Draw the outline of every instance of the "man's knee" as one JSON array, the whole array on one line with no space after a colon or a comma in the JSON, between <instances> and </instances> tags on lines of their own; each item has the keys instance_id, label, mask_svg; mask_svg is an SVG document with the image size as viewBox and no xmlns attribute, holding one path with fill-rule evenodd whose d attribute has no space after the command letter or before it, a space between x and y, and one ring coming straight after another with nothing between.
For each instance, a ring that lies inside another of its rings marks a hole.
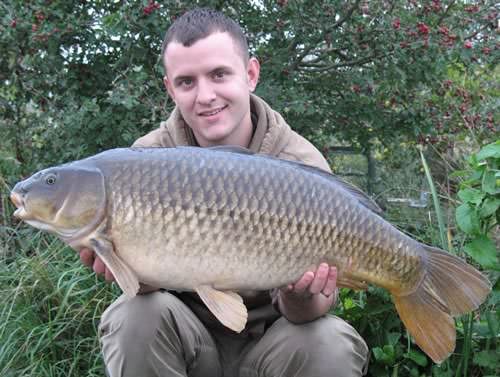
<instances>
[{"instance_id":1,"label":"man's knee","mask_svg":"<svg viewBox=\"0 0 500 377\"><path fill-rule=\"evenodd\" d=\"M104 351L108 344L112 343L114 347L120 347L126 354L128 351L133 352L137 349L147 349L152 341L157 338L159 330L168 331L171 338L174 334L171 333L176 331L175 318L182 309L183 304L179 299L167 292L154 292L144 295L138 295L130 299L124 295L119 298L103 313L99 327L99 332Z\"/></svg>"},{"instance_id":2,"label":"man's knee","mask_svg":"<svg viewBox=\"0 0 500 377\"><path fill-rule=\"evenodd\" d=\"M114 302L103 314L100 326L100 335L104 360L109 375L113 377L118 376L143 376L148 377L166 375L185 376L188 369L193 376L206 375L220 376L220 369L216 347L210 335L200 321L184 303L170 293L164 292L156 292L137 296L129 299L123 296ZM200 374L199 370L207 369L211 370L210 374Z\"/></svg>"},{"instance_id":3,"label":"man's knee","mask_svg":"<svg viewBox=\"0 0 500 377\"><path fill-rule=\"evenodd\" d=\"M281 335L287 339L286 346L292 348L288 351L294 351L293 348L299 348L304 352L310 352L312 357L322 357L326 356L330 359L340 359L355 354L365 357L368 351L366 344L356 330L346 322L335 316L328 315L309 323L299 325L295 325L283 319L279 325Z\"/></svg>"},{"instance_id":4,"label":"man's knee","mask_svg":"<svg viewBox=\"0 0 500 377\"><path fill-rule=\"evenodd\" d=\"M283 370L288 368L301 371L301 375L316 376L361 376L365 367L368 356L368 349L363 339L349 324L337 317L328 315L310 323L295 325L282 318L273 325L249 355L249 364L253 370ZM274 374L265 374L270 376Z\"/></svg>"}]
</instances>

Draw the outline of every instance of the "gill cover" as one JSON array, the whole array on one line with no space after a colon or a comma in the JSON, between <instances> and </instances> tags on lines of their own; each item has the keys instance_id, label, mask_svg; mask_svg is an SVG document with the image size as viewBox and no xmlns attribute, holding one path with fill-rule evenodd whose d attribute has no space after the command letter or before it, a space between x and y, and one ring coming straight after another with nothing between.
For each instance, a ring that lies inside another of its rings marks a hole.
<instances>
[{"instance_id":1,"label":"gill cover","mask_svg":"<svg viewBox=\"0 0 500 377\"><path fill-rule=\"evenodd\" d=\"M80 233L95 228L101 221L105 212L106 194L104 178L100 170L90 167L82 167L77 164L71 164L48 169L36 174L23 183L21 187L23 191L26 216L25 221L36 227L54 232L65 238L71 238Z\"/></svg>"}]
</instances>

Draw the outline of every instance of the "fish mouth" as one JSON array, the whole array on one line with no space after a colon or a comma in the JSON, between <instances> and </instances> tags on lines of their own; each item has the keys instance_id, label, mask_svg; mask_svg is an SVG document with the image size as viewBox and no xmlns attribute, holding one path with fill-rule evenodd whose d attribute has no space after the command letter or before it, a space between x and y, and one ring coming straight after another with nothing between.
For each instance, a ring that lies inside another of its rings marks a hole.
<instances>
[{"instance_id":1,"label":"fish mouth","mask_svg":"<svg viewBox=\"0 0 500 377\"><path fill-rule=\"evenodd\" d=\"M26 212L24 205L24 201L23 196L16 192L11 192L10 197L10 199L17 209L14 213L13 216L20 219L24 219L25 218L27 213Z\"/></svg>"}]
</instances>

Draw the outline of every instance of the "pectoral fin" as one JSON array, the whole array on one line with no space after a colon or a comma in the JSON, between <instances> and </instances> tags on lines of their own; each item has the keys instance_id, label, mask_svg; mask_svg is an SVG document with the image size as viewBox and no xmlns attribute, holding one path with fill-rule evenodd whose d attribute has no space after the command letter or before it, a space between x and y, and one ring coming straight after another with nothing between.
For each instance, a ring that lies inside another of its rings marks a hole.
<instances>
[{"instance_id":1,"label":"pectoral fin","mask_svg":"<svg viewBox=\"0 0 500 377\"><path fill-rule=\"evenodd\" d=\"M132 297L136 295L139 289L139 283L137 278L129 266L124 263L116 254L113 245L110 241L103 239L92 239L91 242L92 247L96 253L102 260L106 266L112 273L121 289L127 296Z\"/></svg>"},{"instance_id":2,"label":"pectoral fin","mask_svg":"<svg viewBox=\"0 0 500 377\"><path fill-rule=\"evenodd\" d=\"M195 290L203 302L219 321L227 327L238 333L244 329L247 321L248 315L246 306L243 303L243 299L236 292L225 292L217 290L209 286L205 285L196 288Z\"/></svg>"}]
</instances>

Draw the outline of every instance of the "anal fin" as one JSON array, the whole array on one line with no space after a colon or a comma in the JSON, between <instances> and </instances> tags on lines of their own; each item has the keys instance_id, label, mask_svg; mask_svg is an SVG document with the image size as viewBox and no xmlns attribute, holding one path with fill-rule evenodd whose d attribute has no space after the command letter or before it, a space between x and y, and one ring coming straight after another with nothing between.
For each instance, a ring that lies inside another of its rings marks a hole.
<instances>
[{"instance_id":1,"label":"anal fin","mask_svg":"<svg viewBox=\"0 0 500 377\"><path fill-rule=\"evenodd\" d=\"M366 282L347 277L348 276L341 276L337 278L337 286L341 288L347 288L355 290L366 290L368 289L368 285Z\"/></svg>"},{"instance_id":2,"label":"anal fin","mask_svg":"<svg viewBox=\"0 0 500 377\"><path fill-rule=\"evenodd\" d=\"M243 302L243 299L236 292L226 292L217 290L207 285L203 285L196 288L195 290L203 302L219 321L227 327L234 331L239 333L245 328L248 316L247 309Z\"/></svg>"}]
</instances>

